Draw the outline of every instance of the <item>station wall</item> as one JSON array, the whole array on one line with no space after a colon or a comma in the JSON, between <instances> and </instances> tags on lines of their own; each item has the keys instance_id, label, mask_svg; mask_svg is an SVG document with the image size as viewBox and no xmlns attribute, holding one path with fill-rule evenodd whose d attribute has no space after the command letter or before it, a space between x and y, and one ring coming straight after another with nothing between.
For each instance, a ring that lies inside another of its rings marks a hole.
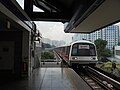
<instances>
[{"instance_id":1,"label":"station wall","mask_svg":"<svg viewBox=\"0 0 120 90\"><path fill-rule=\"evenodd\" d=\"M7 72L5 73L13 74L15 76L20 76L21 74L21 68L22 60L21 62L22 58L22 31L6 31L2 30L4 31L0 31L0 56L1 54L0 58L1 56L0 61L0 71Z\"/></svg>"}]
</instances>

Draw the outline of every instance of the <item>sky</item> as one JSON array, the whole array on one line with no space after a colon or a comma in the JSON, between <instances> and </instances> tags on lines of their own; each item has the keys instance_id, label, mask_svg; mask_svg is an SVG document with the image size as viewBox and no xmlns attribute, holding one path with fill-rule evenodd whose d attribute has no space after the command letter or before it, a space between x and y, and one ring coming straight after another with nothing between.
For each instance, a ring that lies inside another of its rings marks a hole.
<instances>
[{"instance_id":1,"label":"sky","mask_svg":"<svg viewBox=\"0 0 120 90\"><path fill-rule=\"evenodd\" d=\"M46 38L48 38L52 40L63 40L67 43L69 43L73 40L72 39L73 34L71 33L65 33L64 30L64 24L60 22L49 22L37 21L39 22L35 22L37 26L37 29L41 32L43 37Z\"/></svg>"},{"instance_id":2,"label":"sky","mask_svg":"<svg viewBox=\"0 0 120 90\"><path fill-rule=\"evenodd\" d=\"M63 40L67 43L68 43L72 42L72 38L73 34L71 33L65 33L64 30L64 24L60 22L51 22L39 21L35 21L36 25L37 25L37 29L41 32L42 36L42 37L51 39L52 40ZM17 2L22 6L20 7L24 8L24 0L17 0ZM39 9L35 7L34 6L34 11L39 11Z\"/></svg>"}]
</instances>

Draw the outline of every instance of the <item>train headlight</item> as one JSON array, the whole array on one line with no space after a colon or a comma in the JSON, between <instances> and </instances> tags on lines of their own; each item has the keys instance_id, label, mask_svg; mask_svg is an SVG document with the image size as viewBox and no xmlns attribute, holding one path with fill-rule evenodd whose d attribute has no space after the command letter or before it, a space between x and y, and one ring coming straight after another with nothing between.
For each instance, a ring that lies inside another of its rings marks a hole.
<instances>
[{"instance_id":1,"label":"train headlight","mask_svg":"<svg viewBox=\"0 0 120 90\"><path fill-rule=\"evenodd\" d=\"M75 57L75 61L76 60L79 58Z\"/></svg>"},{"instance_id":2,"label":"train headlight","mask_svg":"<svg viewBox=\"0 0 120 90\"><path fill-rule=\"evenodd\" d=\"M71 58L74 60L78 60L78 58L76 57Z\"/></svg>"},{"instance_id":3,"label":"train headlight","mask_svg":"<svg viewBox=\"0 0 120 90\"><path fill-rule=\"evenodd\" d=\"M96 60L96 57L91 57L91 60Z\"/></svg>"}]
</instances>

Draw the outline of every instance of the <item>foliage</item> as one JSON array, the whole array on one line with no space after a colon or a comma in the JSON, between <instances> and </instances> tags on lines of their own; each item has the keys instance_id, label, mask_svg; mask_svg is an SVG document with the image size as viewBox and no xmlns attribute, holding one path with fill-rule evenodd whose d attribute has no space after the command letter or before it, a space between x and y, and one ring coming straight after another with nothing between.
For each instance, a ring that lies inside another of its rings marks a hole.
<instances>
[{"instance_id":1,"label":"foliage","mask_svg":"<svg viewBox=\"0 0 120 90\"><path fill-rule=\"evenodd\" d=\"M106 40L98 39L96 39L94 43L95 43L97 50L98 55L98 59L101 61L104 61L104 59L107 59L105 58L111 56L111 51L110 50L106 48L107 42Z\"/></svg>"},{"instance_id":2,"label":"foliage","mask_svg":"<svg viewBox=\"0 0 120 90\"><path fill-rule=\"evenodd\" d=\"M51 45L47 43L42 43L42 49L48 48L52 48L56 46L52 45Z\"/></svg>"},{"instance_id":3,"label":"foliage","mask_svg":"<svg viewBox=\"0 0 120 90\"><path fill-rule=\"evenodd\" d=\"M117 63L117 67L120 74L120 63Z\"/></svg>"},{"instance_id":4,"label":"foliage","mask_svg":"<svg viewBox=\"0 0 120 90\"><path fill-rule=\"evenodd\" d=\"M44 59L54 59L54 53L53 52L45 51L41 53L41 58Z\"/></svg>"},{"instance_id":5,"label":"foliage","mask_svg":"<svg viewBox=\"0 0 120 90\"><path fill-rule=\"evenodd\" d=\"M110 62L106 62L101 64L97 64L97 67L102 68L100 69L108 70L106 71L111 72L112 66L112 62L108 61Z\"/></svg>"},{"instance_id":6,"label":"foliage","mask_svg":"<svg viewBox=\"0 0 120 90\"><path fill-rule=\"evenodd\" d=\"M112 53L111 53L110 49L105 49L103 53L103 56L110 57Z\"/></svg>"},{"instance_id":7,"label":"foliage","mask_svg":"<svg viewBox=\"0 0 120 90\"><path fill-rule=\"evenodd\" d=\"M102 69L106 70L111 73L112 67L112 62L108 61L110 62L106 62L101 64L97 64L98 69L99 68L103 68ZM116 67L118 71L118 72L120 76L120 63L117 63L116 61Z\"/></svg>"},{"instance_id":8,"label":"foliage","mask_svg":"<svg viewBox=\"0 0 120 90\"><path fill-rule=\"evenodd\" d=\"M51 48L51 45L46 43L42 43L42 47L43 49L46 48Z\"/></svg>"},{"instance_id":9,"label":"foliage","mask_svg":"<svg viewBox=\"0 0 120 90\"><path fill-rule=\"evenodd\" d=\"M105 49L107 44L107 41L105 40L100 39L96 39L95 42L97 49Z\"/></svg>"}]
</instances>

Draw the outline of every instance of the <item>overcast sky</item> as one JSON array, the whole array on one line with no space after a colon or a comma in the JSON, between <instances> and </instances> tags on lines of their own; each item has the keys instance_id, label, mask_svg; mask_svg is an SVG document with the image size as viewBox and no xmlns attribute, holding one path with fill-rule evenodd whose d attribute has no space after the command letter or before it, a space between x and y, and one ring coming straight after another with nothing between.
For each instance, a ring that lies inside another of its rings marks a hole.
<instances>
[{"instance_id":1,"label":"overcast sky","mask_svg":"<svg viewBox=\"0 0 120 90\"><path fill-rule=\"evenodd\" d=\"M67 42L68 43L70 43L72 39L73 34L71 33L65 33L64 30L64 24L60 22L44 22L40 21L42 22L39 21L37 22L35 22L37 26L37 29L41 31L39 32L41 32L43 37L48 38L54 40L63 40Z\"/></svg>"}]
</instances>

